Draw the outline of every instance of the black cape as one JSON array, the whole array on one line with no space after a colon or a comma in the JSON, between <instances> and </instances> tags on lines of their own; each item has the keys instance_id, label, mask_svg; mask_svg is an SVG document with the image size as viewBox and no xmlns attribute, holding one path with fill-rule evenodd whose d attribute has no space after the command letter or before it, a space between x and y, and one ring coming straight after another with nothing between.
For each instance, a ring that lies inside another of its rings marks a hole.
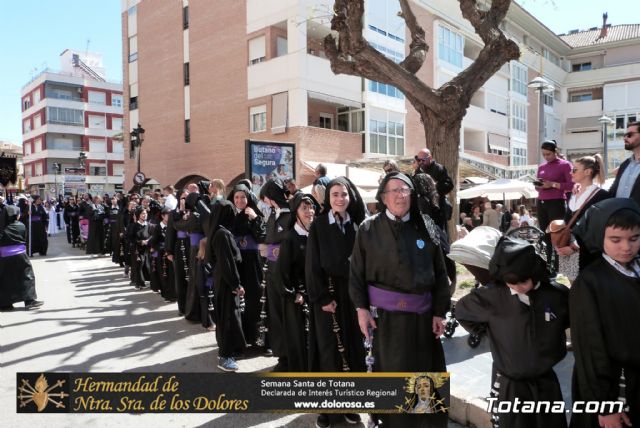
<instances>
[{"instance_id":1,"label":"black cape","mask_svg":"<svg viewBox=\"0 0 640 428\"><path fill-rule=\"evenodd\" d=\"M8 306L17 302L37 299L35 284L35 276L29 258L26 253L5 257L0 257L0 306ZM24 225L18 221L14 221L5 225L4 230L0 231L0 247L19 245L26 245L26 230Z\"/></svg>"}]
</instances>

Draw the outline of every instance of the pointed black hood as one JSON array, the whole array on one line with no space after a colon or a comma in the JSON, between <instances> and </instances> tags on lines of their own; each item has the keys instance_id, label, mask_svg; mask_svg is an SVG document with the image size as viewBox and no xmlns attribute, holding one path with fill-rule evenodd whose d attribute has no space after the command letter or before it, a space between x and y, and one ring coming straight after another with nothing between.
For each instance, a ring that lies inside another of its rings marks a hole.
<instances>
[{"instance_id":1,"label":"pointed black hood","mask_svg":"<svg viewBox=\"0 0 640 428\"><path fill-rule=\"evenodd\" d=\"M274 178L266 182L262 187L260 193L260 198L266 197L276 202L276 203L280 208L284 208L288 207L288 204L286 196L285 188L284 184L282 180L278 178Z\"/></svg>"},{"instance_id":2,"label":"pointed black hood","mask_svg":"<svg viewBox=\"0 0 640 428\"><path fill-rule=\"evenodd\" d=\"M640 206L633 200L629 198L611 198L597 203L591 206L584 214L572 231L575 235L579 237L590 252L603 252L604 234L607 222L612 215L621 210L630 210L640 214Z\"/></svg>"},{"instance_id":3,"label":"pointed black hood","mask_svg":"<svg viewBox=\"0 0 640 428\"><path fill-rule=\"evenodd\" d=\"M548 273L546 269L546 262L536 250L534 245L525 240L505 236L499 240L494 253L489 263L489 272L492 277L504 282L503 278L505 274L513 274L523 280L529 278L533 278L534 284L541 280L548 278Z\"/></svg>"},{"instance_id":4,"label":"pointed black hood","mask_svg":"<svg viewBox=\"0 0 640 428\"><path fill-rule=\"evenodd\" d=\"M319 204L315 198L310 194L306 194L301 192L297 192L289 201L291 215L289 227L291 229L293 228L297 220L297 211L300 206L302 202L306 200L311 202L314 208L316 215L320 212L320 208Z\"/></svg>"},{"instance_id":5,"label":"pointed black hood","mask_svg":"<svg viewBox=\"0 0 640 428\"><path fill-rule=\"evenodd\" d=\"M330 181L326 187L324 202L325 212L327 212L331 209L330 200L330 189L336 185L344 185L347 189L350 201L347 210L351 219L354 224L359 225L365 219L366 211L364 202L357 188L347 177L341 176Z\"/></svg>"}]
</instances>

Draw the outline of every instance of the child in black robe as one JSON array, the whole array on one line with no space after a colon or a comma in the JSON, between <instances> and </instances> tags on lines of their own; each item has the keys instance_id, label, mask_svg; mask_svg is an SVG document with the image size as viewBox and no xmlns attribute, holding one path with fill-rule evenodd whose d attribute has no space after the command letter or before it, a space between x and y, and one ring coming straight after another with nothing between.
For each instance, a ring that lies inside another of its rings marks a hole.
<instances>
[{"instance_id":1,"label":"child in black robe","mask_svg":"<svg viewBox=\"0 0 640 428\"><path fill-rule=\"evenodd\" d=\"M147 221L148 215L148 211L141 207L137 207L135 214L136 221L130 224L127 233L128 238L131 244L132 249L131 260L131 284L138 290L145 288L145 281L150 281L150 266L149 253L147 244L150 237L149 224Z\"/></svg>"},{"instance_id":2,"label":"child in black robe","mask_svg":"<svg viewBox=\"0 0 640 428\"><path fill-rule=\"evenodd\" d=\"M305 260L308 232L315 214L319 209L319 205L312 195L297 192L290 201L290 209L292 214L291 227L281 246L280 256L278 260L278 273L280 278L281 292L284 297L283 302L283 323L287 334L286 339L287 359L290 372L308 372L308 340L309 320L308 297L305 282Z\"/></svg>"},{"instance_id":3,"label":"child in black robe","mask_svg":"<svg viewBox=\"0 0 640 428\"><path fill-rule=\"evenodd\" d=\"M244 289L242 285L238 268L242 260L240 252L233 235L229 230L233 224L235 215L232 204L228 201L222 200L213 205L213 210L211 214L211 233L212 239L207 242L209 248L207 252L210 256L209 262L214 266L213 276L217 327L216 332L219 359L218 368L224 371L233 372L239 370L234 356L242 353L246 345L242 328L240 300L244 295Z\"/></svg>"},{"instance_id":4,"label":"child in black robe","mask_svg":"<svg viewBox=\"0 0 640 428\"><path fill-rule=\"evenodd\" d=\"M171 210L166 207L162 209L160 223L153 228L148 244L150 248L151 256L152 278L156 278L151 281L157 283L162 297L168 302L176 302L176 293L174 279L173 265L167 258L166 243L168 224L168 220L171 214Z\"/></svg>"},{"instance_id":5,"label":"child in black robe","mask_svg":"<svg viewBox=\"0 0 640 428\"><path fill-rule=\"evenodd\" d=\"M467 331L474 334L488 333L493 361L492 388L491 395L494 401L490 403L494 426L514 428L543 427L566 427L566 417L564 413L552 413L549 408L531 413L518 412L498 413L498 404L508 401L513 404L516 398L522 402L535 403L540 401L563 402L560 384L552 367L566 356L566 342L565 329L569 326L568 289L564 286L550 281L546 269L546 263L529 242L519 239L504 237L499 241L489 265L489 272L495 283L486 287L481 287L460 299L456 306L456 318Z\"/></svg>"},{"instance_id":6,"label":"child in black robe","mask_svg":"<svg viewBox=\"0 0 640 428\"><path fill-rule=\"evenodd\" d=\"M640 207L630 198L613 198L594 204L585 214L573 231L592 252L600 252L600 256L580 272L570 290L571 328L575 362L572 385L573 400L600 402L598 414L572 413L570 426L576 428L640 426L640 342L637 337L640 324ZM615 406L604 405L603 402L613 402Z\"/></svg>"}]
</instances>

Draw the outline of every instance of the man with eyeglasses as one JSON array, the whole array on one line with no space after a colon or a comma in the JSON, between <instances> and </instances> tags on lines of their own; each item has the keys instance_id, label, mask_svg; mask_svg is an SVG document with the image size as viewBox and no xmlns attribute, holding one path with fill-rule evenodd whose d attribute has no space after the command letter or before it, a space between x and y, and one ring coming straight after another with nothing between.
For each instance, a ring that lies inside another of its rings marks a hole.
<instances>
[{"instance_id":1,"label":"man with eyeglasses","mask_svg":"<svg viewBox=\"0 0 640 428\"><path fill-rule=\"evenodd\" d=\"M632 155L620 165L619 170L612 185L609 190L610 196L621 198L631 198L640 204L640 180L637 179L640 175L640 122L637 121L628 123L627 131L624 135L624 144L626 150L632 151Z\"/></svg>"},{"instance_id":2,"label":"man with eyeglasses","mask_svg":"<svg viewBox=\"0 0 640 428\"><path fill-rule=\"evenodd\" d=\"M434 161L429 149L423 147L414 158L413 164L414 170L413 180L416 185L416 189L418 198L418 204L421 212L433 216L431 195L425 194L424 189L431 187L425 182L423 174L426 174L432 178L436 186L439 215L432 219L446 232L446 223L451 217L452 211L452 207L446 197L453 189L454 185L452 180L444 166Z\"/></svg>"}]
</instances>

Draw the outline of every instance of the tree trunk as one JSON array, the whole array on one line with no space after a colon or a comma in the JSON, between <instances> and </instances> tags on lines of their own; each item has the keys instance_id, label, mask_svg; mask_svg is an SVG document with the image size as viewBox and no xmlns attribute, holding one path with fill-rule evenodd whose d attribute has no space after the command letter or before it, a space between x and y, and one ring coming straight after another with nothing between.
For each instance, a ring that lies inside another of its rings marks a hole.
<instances>
[{"instance_id":1,"label":"tree trunk","mask_svg":"<svg viewBox=\"0 0 640 428\"><path fill-rule=\"evenodd\" d=\"M457 191L459 163L460 132L462 119L447 120L443 120L436 115L432 110L423 110L422 118L426 140L426 147L430 150L434 160L444 166L453 180L455 185L453 191L448 195L449 201L453 207L452 219L448 222L447 232L451 243L457 236L456 228L458 216Z\"/></svg>"}]
</instances>

